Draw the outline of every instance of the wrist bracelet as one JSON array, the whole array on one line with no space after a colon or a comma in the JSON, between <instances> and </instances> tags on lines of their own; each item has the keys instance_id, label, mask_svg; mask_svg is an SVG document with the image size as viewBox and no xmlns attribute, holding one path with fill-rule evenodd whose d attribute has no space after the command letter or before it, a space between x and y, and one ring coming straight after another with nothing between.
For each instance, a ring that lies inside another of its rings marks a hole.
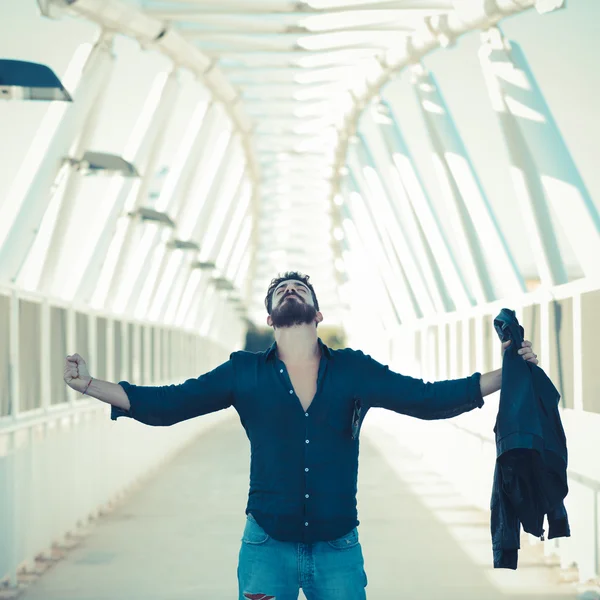
<instances>
[{"instance_id":1,"label":"wrist bracelet","mask_svg":"<svg viewBox=\"0 0 600 600\"><path fill-rule=\"evenodd\" d=\"M85 395L90 386L92 381L93 381L93 378L90 378L90 382L88 382L88 384L85 389L83 393L81 394L84 395Z\"/></svg>"}]
</instances>

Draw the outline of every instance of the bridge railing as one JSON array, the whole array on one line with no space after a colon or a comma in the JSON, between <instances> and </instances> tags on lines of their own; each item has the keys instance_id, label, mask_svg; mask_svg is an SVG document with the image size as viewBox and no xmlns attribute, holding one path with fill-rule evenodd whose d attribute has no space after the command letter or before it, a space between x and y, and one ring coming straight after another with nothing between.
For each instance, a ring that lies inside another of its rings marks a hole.
<instances>
[{"instance_id":1,"label":"bridge railing","mask_svg":"<svg viewBox=\"0 0 600 600\"><path fill-rule=\"evenodd\" d=\"M600 282L584 279L545 291L541 290L475 308L464 314L441 315L435 319L402 328L392 334L389 364L395 370L431 381L467 376L476 371L485 372L501 367L501 344L493 326L493 319L503 307L514 309L525 330L525 338L531 340L543 368L561 393L561 416L566 433L569 456L569 492L566 501L572 536L544 542L545 553L558 555L563 568L577 566L581 582L600 577L600 525L598 515L600 504L600 463L597 452L600 435L600 367L598 361L598 341L600 337ZM403 443L418 451L429 464L449 479L475 505L489 510L495 458L494 426L498 408L499 392L487 397L483 408L447 421L426 422L393 415L373 416L373 425L386 423Z\"/></svg>"},{"instance_id":2,"label":"bridge railing","mask_svg":"<svg viewBox=\"0 0 600 600\"><path fill-rule=\"evenodd\" d=\"M0 579L16 586L19 570L32 568L37 557L50 555L51 549L117 499L138 480L166 461L202 430L226 417L225 411L180 424L172 428L150 428L125 418L117 423L110 421L110 406L71 391L62 380L65 356L78 352L87 362L92 376L110 381L127 380L140 385L162 385L197 377L228 358L231 349L182 329L164 327L153 323L128 321L99 313L87 313L73 306L14 290L0 290L0 334L4 342L0 349Z\"/></svg>"}]
</instances>

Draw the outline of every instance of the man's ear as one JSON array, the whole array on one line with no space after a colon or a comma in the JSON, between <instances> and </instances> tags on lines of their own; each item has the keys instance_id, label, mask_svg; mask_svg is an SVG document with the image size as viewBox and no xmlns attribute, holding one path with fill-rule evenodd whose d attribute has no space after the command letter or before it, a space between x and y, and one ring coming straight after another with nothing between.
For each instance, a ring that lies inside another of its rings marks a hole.
<instances>
[{"instance_id":1,"label":"man's ear","mask_svg":"<svg viewBox=\"0 0 600 600\"><path fill-rule=\"evenodd\" d=\"M267 324L269 327L273 327L273 323L272 319L270 315L268 315L267 318Z\"/></svg>"},{"instance_id":2,"label":"man's ear","mask_svg":"<svg viewBox=\"0 0 600 600\"><path fill-rule=\"evenodd\" d=\"M316 314L315 318L315 322L318 324L322 322L323 321L323 317L322 313L318 311Z\"/></svg>"}]
</instances>

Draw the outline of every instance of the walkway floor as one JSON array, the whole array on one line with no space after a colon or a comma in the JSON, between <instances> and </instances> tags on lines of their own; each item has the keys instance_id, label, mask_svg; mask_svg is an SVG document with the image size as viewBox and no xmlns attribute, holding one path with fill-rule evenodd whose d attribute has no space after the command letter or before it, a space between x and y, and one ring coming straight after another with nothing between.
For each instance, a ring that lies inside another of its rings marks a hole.
<instances>
[{"instance_id":1,"label":"walkway floor","mask_svg":"<svg viewBox=\"0 0 600 600\"><path fill-rule=\"evenodd\" d=\"M28 600L236 600L236 567L247 492L249 455L248 443L238 420L231 419L209 430L175 457L171 463L137 489L111 513L98 521L84 541L28 588L22 598ZM422 469L406 452L393 469L384 458L386 438L378 434L375 444L365 428L362 435L359 500L361 538L369 581L368 600L574 600L575 594L567 584L559 584L556 568L541 564L540 546L528 546L521 553L518 571L492 570L488 515L465 506L440 479Z\"/></svg>"}]
</instances>

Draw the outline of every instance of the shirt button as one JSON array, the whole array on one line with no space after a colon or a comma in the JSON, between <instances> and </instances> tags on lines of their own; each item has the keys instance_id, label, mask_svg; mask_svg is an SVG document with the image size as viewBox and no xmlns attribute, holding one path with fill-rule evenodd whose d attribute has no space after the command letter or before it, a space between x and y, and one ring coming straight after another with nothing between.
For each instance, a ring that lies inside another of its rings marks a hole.
<instances>
[{"instance_id":1,"label":"shirt button","mask_svg":"<svg viewBox=\"0 0 600 600\"><path fill-rule=\"evenodd\" d=\"M294 393L292 389L288 391L290 392L288 393L293 394Z\"/></svg>"},{"instance_id":2,"label":"shirt button","mask_svg":"<svg viewBox=\"0 0 600 600\"><path fill-rule=\"evenodd\" d=\"M280 373L283 373L285 371L282 369L280 369Z\"/></svg>"},{"instance_id":3,"label":"shirt button","mask_svg":"<svg viewBox=\"0 0 600 600\"><path fill-rule=\"evenodd\" d=\"M307 444L309 444L309 440L307 438L306 443Z\"/></svg>"},{"instance_id":4,"label":"shirt button","mask_svg":"<svg viewBox=\"0 0 600 600\"><path fill-rule=\"evenodd\" d=\"M305 416L307 417L310 415L307 413L305 413Z\"/></svg>"},{"instance_id":5,"label":"shirt button","mask_svg":"<svg viewBox=\"0 0 600 600\"><path fill-rule=\"evenodd\" d=\"M308 526L310 524L307 522L305 522L305 526Z\"/></svg>"},{"instance_id":6,"label":"shirt button","mask_svg":"<svg viewBox=\"0 0 600 600\"><path fill-rule=\"evenodd\" d=\"M309 498L309 494L305 494L305 498Z\"/></svg>"},{"instance_id":7,"label":"shirt button","mask_svg":"<svg viewBox=\"0 0 600 600\"><path fill-rule=\"evenodd\" d=\"M309 468L305 468L305 472L309 472Z\"/></svg>"}]
</instances>

